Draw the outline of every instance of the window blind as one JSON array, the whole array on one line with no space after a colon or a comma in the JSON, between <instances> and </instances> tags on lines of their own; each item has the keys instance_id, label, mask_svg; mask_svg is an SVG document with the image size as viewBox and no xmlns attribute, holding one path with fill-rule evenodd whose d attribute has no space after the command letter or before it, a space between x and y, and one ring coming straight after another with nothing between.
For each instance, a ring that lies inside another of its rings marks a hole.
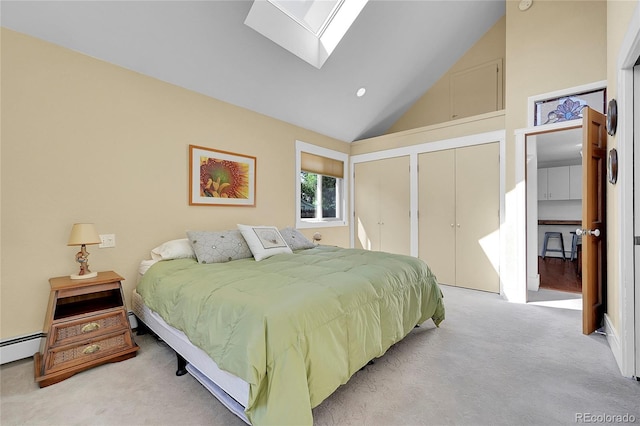
<instances>
[{"instance_id":1,"label":"window blind","mask_svg":"<svg viewBox=\"0 0 640 426\"><path fill-rule=\"evenodd\" d=\"M301 152L301 170L312 173L339 178L343 178L343 173L344 165L342 161L316 155L304 152Z\"/></svg>"}]
</instances>

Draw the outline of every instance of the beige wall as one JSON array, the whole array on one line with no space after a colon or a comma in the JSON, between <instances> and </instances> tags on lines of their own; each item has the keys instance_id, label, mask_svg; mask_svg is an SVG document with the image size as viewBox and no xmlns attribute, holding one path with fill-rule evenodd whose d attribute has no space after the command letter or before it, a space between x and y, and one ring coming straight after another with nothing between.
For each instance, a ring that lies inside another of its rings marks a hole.
<instances>
[{"instance_id":1,"label":"beige wall","mask_svg":"<svg viewBox=\"0 0 640 426\"><path fill-rule=\"evenodd\" d=\"M162 82L30 37L2 28L2 113L1 308L1 338L5 339L41 331L49 292L48 278L77 272L74 255L78 248L65 246L72 223L84 221L94 222L99 233L115 233L117 246L110 249L89 246L91 270L115 270L126 278L125 291L128 298L136 283L138 265L154 246L167 240L184 237L187 229L223 230L233 228L239 223L290 226L295 224L295 139L349 153L348 144ZM257 156L257 207L188 206L188 144L192 144ZM349 246L348 227L322 229L323 243ZM303 231L311 236L315 229Z\"/></svg>"},{"instance_id":2,"label":"beige wall","mask_svg":"<svg viewBox=\"0 0 640 426\"><path fill-rule=\"evenodd\" d=\"M519 10L517 1L507 1L507 32L506 55L509 71L506 81L506 117L507 151L506 189L507 193L515 189L519 182L515 182L515 147L514 130L527 127L527 106L528 97L603 80L607 78L607 31L607 6L605 1L571 1L534 1L532 7L524 12ZM514 218L508 214L508 227L514 226ZM619 283L609 282L610 287L619 286Z\"/></svg>"},{"instance_id":3,"label":"beige wall","mask_svg":"<svg viewBox=\"0 0 640 426\"><path fill-rule=\"evenodd\" d=\"M448 139L456 138L499 130L503 130L505 125L505 120L504 111L497 111L476 116L418 128L354 142L351 145L351 155L363 154L397 148L405 147L420 144L440 141Z\"/></svg>"},{"instance_id":4,"label":"beige wall","mask_svg":"<svg viewBox=\"0 0 640 426\"><path fill-rule=\"evenodd\" d=\"M621 238L619 233L620 193L620 185L612 185L607 183L607 254L608 258L607 265L607 314L616 332L620 335L621 311L619 306L622 281L619 273ZM640 3L636 0L631 1L608 1L607 6L607 59L606 63L607 69L607 99L619 98L618 89L618 57L620 48L631 19L636 8ZM607 143L609 149L618 147L616 136L609 136Z\"/></svg>"},{"instance_id":5,"label":"beige wall","mask_svg":"<svg viewBox=\"0 0 640 426\"><path fill-rule=\"evenodd\" d=\"M455 63L444 76L439 79L411 108L396 121L386 133L388 134L431 125L451 121L450 79L452 74L484 64L497 59L503 59L503 83L507 67L504 63L505 53L505 40L506 18L502 17L487 33L466 52L464 56Z\"/></svg>"},{"instance_id":6,"label":"beige wall","mask_svg":"<svg viewBox=\"0 0 640 426\"><path fill-rule=\"evenodd\" d=\"M507 0L506 47L506 60L509 70L506 76L507 142L507 158L514 158L514 130L527 127L527 99L531 96L586 84L606 79L606 1L577 0L559 1L534 1L532 7L524 12L519 10L517 0ZM514 188L514 162L510 161L507 166L507 190Z\"/></svg>"}]
</instances>

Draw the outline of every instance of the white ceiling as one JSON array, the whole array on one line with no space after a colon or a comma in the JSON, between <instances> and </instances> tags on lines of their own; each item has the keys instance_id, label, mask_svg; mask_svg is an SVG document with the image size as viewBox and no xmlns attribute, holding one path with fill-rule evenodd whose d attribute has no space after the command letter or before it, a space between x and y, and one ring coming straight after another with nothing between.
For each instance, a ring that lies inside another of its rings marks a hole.
<instances>
[{"instance_id":1,"label":"white ceiling","mask_svg":"<svg viewBox=\"0 0 640 426\"><path fill-rule=\"evenodd\" d=\"M582 164L582 128L569 129L536 135L536 144L538 168L553 166Z\"/></svg>"},{"instance_id":2,"label":"white ceiling","mask_svg":"<svg viewBox=\"0 0 640 426\"><path fill-rule=\"evenodd\" d=\"M505 0L408 0L371 0L364 8L351 28L321 69L316 69L243 24L253 1L4 1L0 2L1 25L197 92L348 142L382 134L484 34L505 13ZM354 96L359 87L366 87L367 93L362 99Z\"/></svg>"}]
</instances>

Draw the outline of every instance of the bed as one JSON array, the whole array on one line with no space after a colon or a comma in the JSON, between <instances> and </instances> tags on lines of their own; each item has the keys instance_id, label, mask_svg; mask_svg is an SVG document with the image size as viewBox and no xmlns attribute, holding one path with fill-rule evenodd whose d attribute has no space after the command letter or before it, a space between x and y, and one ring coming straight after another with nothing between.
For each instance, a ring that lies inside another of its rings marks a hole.
<instances>
[{"instance_id":1,"label":"bed","mask_svg":"<svg viewBox=\"0 0 640 426\"><path fill-rule=\"evenodd\" d=\"M283 250L267 256L242 254L220 262L203 262L200 256L179 258L154 263L142 276L133 295L133 311L139 319L187 361L187 370L231 410L249 424L313 424L312 410L370 361L383 355L389 347L401 340L416 326L431 318L437 326L445 318L442 294L433 275L424 262L413 257L355 249L308 245L301 249L295 244L305 237L295 233L298 240L288 242L295 250ZM197 253L200 239L191 235L189 241ZM207 240L205 247L218 247Z\"/></svg>"}]
</instances>

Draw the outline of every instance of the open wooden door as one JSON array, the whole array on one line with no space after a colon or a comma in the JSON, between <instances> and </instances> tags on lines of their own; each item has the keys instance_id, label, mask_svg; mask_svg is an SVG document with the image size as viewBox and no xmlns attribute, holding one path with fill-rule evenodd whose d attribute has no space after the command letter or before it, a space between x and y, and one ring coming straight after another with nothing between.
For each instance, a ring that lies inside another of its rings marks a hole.
<instances>
[{"instance_id":1,"label":"open wooden door","mask_svg":"<svg viewBox=\"0 0 640 426\"><path fill-rule=\"evenodd\" d=\"M591 334L601 326L606 306L606 160L607 149L606 117L602 114L587 107L583 111L583 192L582 215L582 229L578 230L582 235L582 283L583 305L583 334Z\"/></svg>"}]
</instances>

